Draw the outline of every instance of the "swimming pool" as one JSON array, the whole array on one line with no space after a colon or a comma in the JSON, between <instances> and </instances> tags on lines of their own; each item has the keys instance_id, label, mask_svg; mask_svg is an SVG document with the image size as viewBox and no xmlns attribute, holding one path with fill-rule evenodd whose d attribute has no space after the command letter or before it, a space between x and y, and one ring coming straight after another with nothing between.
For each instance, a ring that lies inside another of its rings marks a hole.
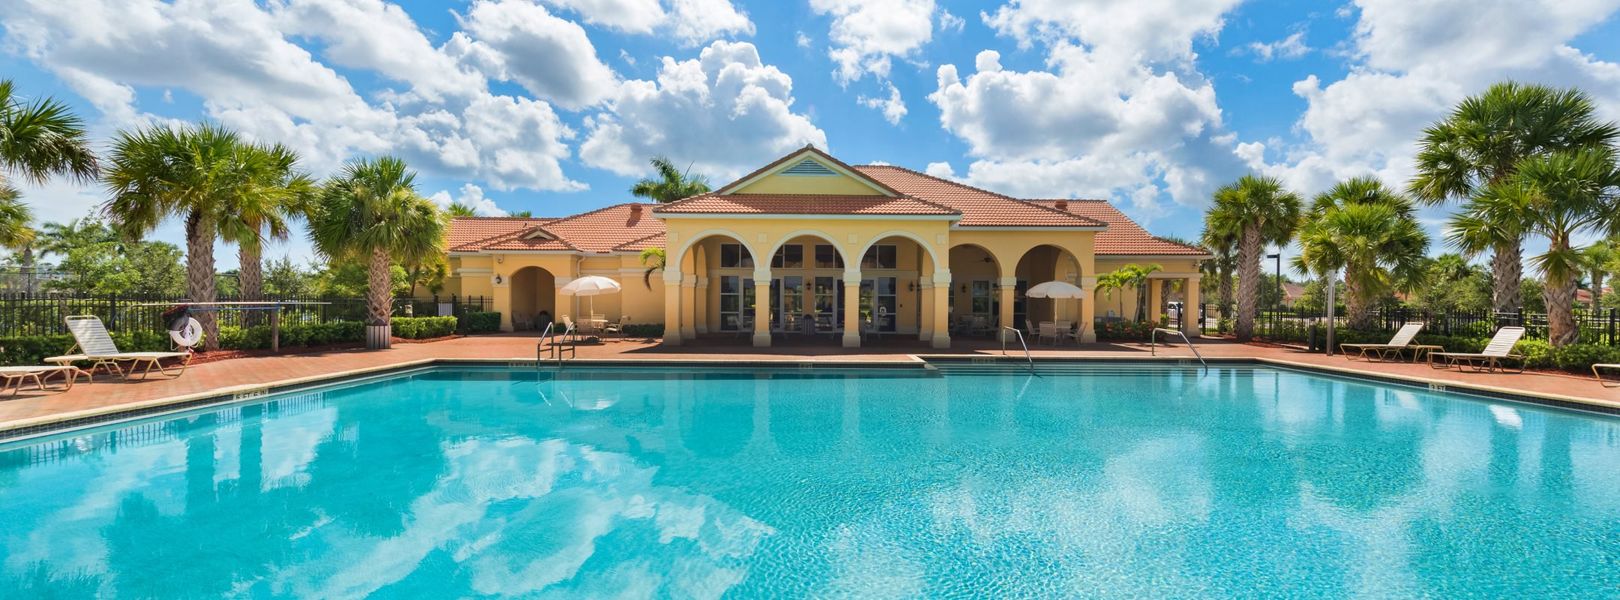
<instances>
[{"instance_id":1,"label":"swimming pool","mask_svg":"<svg viewBox=\"0 0 1620 600\"><path fill-rule=\"evenodd\" d=\"M0 448L0 588L15 595L418 597L559 595L564 597L979 596L1610 596L1620 582L1620 419L1258 367L1193 370L1165 366L1107 365L1032 376L1016 372L933 373L923 370L570 369L560 374L496 368L441 368Z\"/></svg>"}]
</instances>

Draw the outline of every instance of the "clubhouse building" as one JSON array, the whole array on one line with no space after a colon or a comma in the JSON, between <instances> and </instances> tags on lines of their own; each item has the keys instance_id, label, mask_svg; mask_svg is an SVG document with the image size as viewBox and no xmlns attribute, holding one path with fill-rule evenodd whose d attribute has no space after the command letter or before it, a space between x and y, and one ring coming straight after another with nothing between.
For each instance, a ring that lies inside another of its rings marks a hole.
<instances>
[{"instance_id":1,"label":"clubhouse building","mask_svg":"<svg viewBox=\"0 0 1620 600\"><path fill-rule=\"evenodd\" d=\"M1134 317L1138 294L1147 294L1151 314L1164 313L1170 289L1188 306L1198 306L1199 261L1210 257L1204 250L1152 236L1106 201L1019 199L888 165L850 166L808 145L711 192L667 204L625 203L563 218L455 218L448 231L450 274L443 293L492 297L506 330L523 329L566 315L583 322L593 313L608 321L662 325L665 344L680 344L712 337L750 338L756 347L787 339L818 339L852 348L875 338L904 336L946 349L954 336L995 336L1003 326L1049 321L1078 323L1081 341L1095 341L1095 321ZM1097 276L1131 263L1159 265L1145 289L1108 290L1098 297ZM622 284L622 293L585 299L559 295L557 289L587 274L613 278ZM1083 299L1026 298L1027 287L1056 279L1084 289ZM640 255L649 248L665 249L666 268L647 277Z\"/></svg>"}]
</instances>

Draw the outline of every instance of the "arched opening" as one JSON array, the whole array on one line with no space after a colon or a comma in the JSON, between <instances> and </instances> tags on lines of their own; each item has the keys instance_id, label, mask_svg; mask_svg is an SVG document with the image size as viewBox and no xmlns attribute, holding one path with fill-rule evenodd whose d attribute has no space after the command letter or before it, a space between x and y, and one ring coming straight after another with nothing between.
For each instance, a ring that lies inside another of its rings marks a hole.
<instances>
[{"instance_id":1,"label":"arched opening","mask_svg":"<svg viewBox=\"0 0 1620 600\"><path fill-rule=\"evenodd\" d=\"M520 330L528 329L543 330L546 324L558 319L556 297L555 276L543 267L523 267L511 275L512 315L514 328Z\"/></svg>"},{"instance_id":2,"label":"arched opening","mask_svg":"<svg viewBox=\"0 0 1620 600\"><path fill-rule=\"evenodd\" d=\"M951 336L988 337L994 336L1000 326L1000 298L997 289L1002 270L992 253L980 246L969 244L952 246L949 252L948 260L952 281L948 309Z\"/></svg>"},{"instance_id":3,"label":"arched opening","mask_svg":"<svg viewBox=\"0 0 1620 600\"><path fill-rule=\"evenodd\" d=\"M1015 268L1016 286L1014 315L1015 327L1031 333L1037 332L1039 323L1051 322L1062 328L1073 329L1081 314L1081 303L1089 300L1038 298L1028 298L1025 294L1029 287L1050 281L1061 281L1079 286L1083 274L1078 261L1073 254L1057 246L1042 244L1034 247L1025 252ZM1091 325L1086 323L1078 323L1081 328Z\"/></svg>"},{"instance_id":4,"label":"arched opening","mask_svg":"<svg viewBox=\"0 0 1620 600\"><path fill-rule=\"evenodd\" d=\"M692 297L696 303L690 312L696 322L686 325L704 333L728 336L746 336L754 330L755 300L755 258L752 249L734 235L716 233L703 236L689 245L680 260L681 274L696 276Z\"/></svg>"},{"instance_id":5,"label":"arched opening","mask_svg":"<svg viewBox=\"0 0 1620 600\"><path fill-rule=\"evenodd\" d=\"M806 341L837 342L845 332L845 316L849 310L861 310L862 322L868 322L868 307L848 307L844 278L846 258L835 243L819 232L789 235L772 250L767 266L771 273L769 308L771 333L785 341Z\"/></svg>"}]
</instances>

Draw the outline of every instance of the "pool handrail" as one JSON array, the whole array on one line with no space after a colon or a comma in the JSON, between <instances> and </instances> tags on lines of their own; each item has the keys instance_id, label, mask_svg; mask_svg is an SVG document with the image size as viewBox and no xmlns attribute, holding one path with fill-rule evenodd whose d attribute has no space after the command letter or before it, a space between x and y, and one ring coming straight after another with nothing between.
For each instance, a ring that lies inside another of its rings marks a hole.
<instances>
[{"instance_id":1,"label":"pool handrail","mask_svg":"<svg viewBox=\"0 0 1620 600\"><path fill-rule=\"evenodd\" d=\"M1156 356L1156 337L1159 332L1163 332L1180 336L1188 347L1200 361L1206 371L1208 367L1207 362L1202 357L1185 333L1179 330L1174 329L1155 327L1150 334L1150 355Z\"/></svg>"},{"instance_id":2,"label":"pool handrail","mask_svg":"<svg viewBox=\"0 0 1620 600\"><path fill-rule=\"evenodd\" d=\"M1019 329L1007 326L1002 326L1001 329L1013 332L1017 338L1024 351L1031 374L1035 374L1035 369L1033 361L1022 333ZM1002 354L1006 356L1006 350L1007 336L1001 335L1002 349Z\"/></svg>"}]
</instances>

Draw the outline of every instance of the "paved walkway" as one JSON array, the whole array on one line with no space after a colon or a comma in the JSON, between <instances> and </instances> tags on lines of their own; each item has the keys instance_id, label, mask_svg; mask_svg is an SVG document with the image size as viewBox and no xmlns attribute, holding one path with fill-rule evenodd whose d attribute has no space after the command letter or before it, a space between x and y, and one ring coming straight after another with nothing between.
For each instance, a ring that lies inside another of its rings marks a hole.
<instances>
[{"instance_id":1,"label":"paved walkway","mask_svg":"<svg viewBox=\"0 0 1620 600\"><path fill-rule=\"evenodd\" d=\"M12 399L0 395L0 431L61 420L170 403L193 398L258 390L273 384L295 383L425 363L440 359L534 360L536 339L531 335L497 335L462 338L429 343L401 344L387 351L344 350L233 359L192 366L178 379L154 375L151 379L123 381L100 375L94 384L79 383L69 392L25 390ZM1620 407L1620 387L1603 388L1589 377L1540 373L1514 375L1432 370L1424 364L1350 362L1340 356L1330 357L1288 349L1239 344L1210 339L1198 342L1202 354L1210 358L1247 358L1360 372L1371 372L1414 380L1478 386L1509 392L1558 397L1562 399ZM939 351L913 341L895 340L852 351L829 344L792 343L764 349L751 348L744 340L715 339L677 348L640 341L612 341L599 346L581 346L580 359L858 362L915 361L914 355L1001 355L999 342L958 340L952 350ZM1077 349L1033 348L1036 357L1089 358L1149 358L1150 352L1146 344L1096 344ZM1162 346L1157 350L1160 357L1192 358L1188 349Z\"/></svg>"}]
</instances>

